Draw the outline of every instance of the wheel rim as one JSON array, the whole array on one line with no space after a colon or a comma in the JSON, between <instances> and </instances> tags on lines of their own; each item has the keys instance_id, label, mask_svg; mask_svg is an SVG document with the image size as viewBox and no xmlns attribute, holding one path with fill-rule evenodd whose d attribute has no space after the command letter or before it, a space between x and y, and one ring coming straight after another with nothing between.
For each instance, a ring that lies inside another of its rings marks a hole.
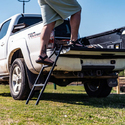
<instances>
[{"instance_id":1,"label":"wheel rim","mask_svg":"<svg viewBox=\"0 0 125 125\"><path fill-rule=\"evenodd\" d=\"M93 92L94 92L98 90L100 85L100 82L95 81L97 82L93 83L89 83L87 84L89 89Z\"/></svg>"},{"instance_id":2,"label":"wheel rim","mask_svg":"<svg viewBox=\"0 0 125 125\"><path fill-rule=\"evenodd\" d=\"M20 92L21 86L21 71L19 66L16 66L13 71L12 78L12 86L14 94L16 95Z\"/></svg>"}]
</instances>

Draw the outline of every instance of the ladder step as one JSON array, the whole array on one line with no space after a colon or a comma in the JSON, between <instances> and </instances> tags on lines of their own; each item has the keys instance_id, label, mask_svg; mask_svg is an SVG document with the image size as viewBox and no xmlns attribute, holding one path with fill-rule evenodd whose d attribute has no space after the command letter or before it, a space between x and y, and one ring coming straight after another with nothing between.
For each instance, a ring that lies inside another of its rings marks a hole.
<instances>
[{"instance_id":1,"label":"ladder step","mask_svg":"<svg viewBox=\"0 0 125 125\"><path fill-rule=\"evenodd\" d=\"M46 84L34 84L35 87L42 87Z\"/></svg>"},{"instance_id":2,"label":"ladder step","mask_svg":"<svg viewBox=\"0 0 125 125\"><path fill-rule=\"evenodd\" d=\"M43 68L52 67L52 66L47 65L43 65Z\"/></svg>"},{"instance_id":3,"label":"ladder step","mask_svg":"<svg viewBox=\"0 0 125 125\"><path fill-rule=\"evenodd\" d=\"M53 67L48 65L43 65L43 68ZM56 64L55 67L57 66Z\"/></svg>"}]
</instances>

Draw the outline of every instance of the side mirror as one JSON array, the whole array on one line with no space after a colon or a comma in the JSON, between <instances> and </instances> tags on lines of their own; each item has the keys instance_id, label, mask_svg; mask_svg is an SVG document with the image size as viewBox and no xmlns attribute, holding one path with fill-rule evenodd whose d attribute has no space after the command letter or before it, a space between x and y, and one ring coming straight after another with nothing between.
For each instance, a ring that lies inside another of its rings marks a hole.
<instances>
[{"instance_id":1,"label":"side mirror","mask_svg":"<svg viewBox=\"0 0 125 125\"><path fill-rule=\"evenodd\" d=\"M27 27L28 26L24 23L19 24L15 25L14 26L14 27L12 31L12 33L14 33L18 31Z\"/></svg>"}]
</instances>

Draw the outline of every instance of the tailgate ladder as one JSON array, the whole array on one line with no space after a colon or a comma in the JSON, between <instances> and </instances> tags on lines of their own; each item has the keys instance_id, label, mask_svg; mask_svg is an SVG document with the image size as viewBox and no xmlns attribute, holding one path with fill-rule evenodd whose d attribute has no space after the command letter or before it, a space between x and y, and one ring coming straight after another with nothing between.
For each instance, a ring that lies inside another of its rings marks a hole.
<instances>
[{"instance_id":1,"label":"tailgate ladder","mask_svg":"<svg viewBox=\"0 0 125 125\"><path fill-rule=\"evenodd\" d=\"M38 105L41 97L44 91L49 80L54 69L56 65L56 63L57 61L63 46L61 45L55 60L50 71L49 71L48 75L45 80L43 84L37 84L42 73L45 68L49 67L51 66L43 65L42 67L39 74L38 75L33 86L27 99L26 104L28 104L30 99L31 99L32 96L34 91L35 87L41 87L41 91L38 97L35 105Z\"/></svg>"}]
</instances>

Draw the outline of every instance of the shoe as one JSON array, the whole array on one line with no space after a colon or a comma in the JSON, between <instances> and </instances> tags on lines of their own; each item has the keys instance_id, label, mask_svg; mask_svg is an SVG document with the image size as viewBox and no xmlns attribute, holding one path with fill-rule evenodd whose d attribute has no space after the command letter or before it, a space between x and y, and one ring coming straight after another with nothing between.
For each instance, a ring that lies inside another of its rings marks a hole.
<instances>
[{"instance_id":1,"label":"shoe","mask_svg":"<svg viewBox=\"0 0 125 125\"><path fill-rule=\"evenodd\" d=\"M79 39L75 41L70 40L69 44L68 45L72 47L84 47L84 45L80 43L80 39Z\"/></svg>"},{"instance_id":2,"label":"shoe","mask_svg":"<svg viewBox=\"0 0 125 125\"><path fill-rule=\"evenodd\" d=\"M40 54L39 57L41 59L36 60L36 63L47 65L52 66L54 62L53 61L52 63L44 60L49 57L47 55L44 57L43 58Z\"/></svg>"}]
</instances>

